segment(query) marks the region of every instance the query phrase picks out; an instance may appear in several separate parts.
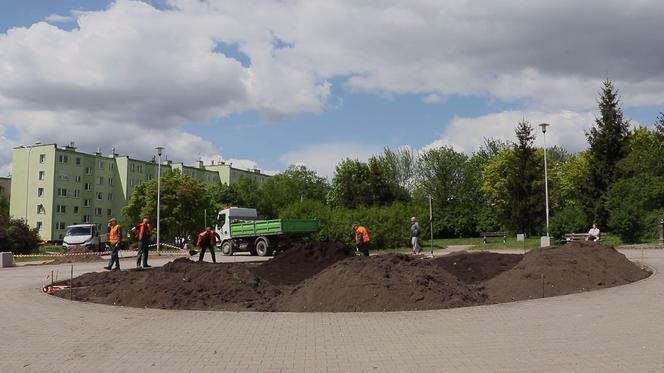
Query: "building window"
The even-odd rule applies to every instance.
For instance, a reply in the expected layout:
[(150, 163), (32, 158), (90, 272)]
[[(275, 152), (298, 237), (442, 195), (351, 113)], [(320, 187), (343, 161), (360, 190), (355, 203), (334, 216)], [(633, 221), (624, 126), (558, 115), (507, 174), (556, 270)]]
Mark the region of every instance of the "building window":
[(56, 205), (56, 212), (59, 213), (66, 213), (66, 206), (64, 205)]
[(96, 195), (97, 200), (103, 200), (103, 194), (101, 192), (97, 192)]
[(73, 209), (73, 211), (76, 215), (79, 211), (79, 206), (74, 206)]
[(92, 175), (92, 171), (91, 167), (86, 167), (85, 170), (85, 175)]
[(68, 163), (68, 156), (66, 155), (59, 155), (58, 158), (58, 162), (61, 163)]
[(91, 200), (89, 199), (84, 199), (84, 207), (90, 207), (91, 205)]
[(95, 208), (95, 216), (101, 216), (102, 214), (102, 208)]
[(58, 180), (64, 181), (68, 181), (68, 175), (67, 175), (63, 173), (62, 173), (58, 175)]
[(112, 193), (108, 193), (108, 197), (107, 195), (109, 201), (112, 201), (113, 197)]
[(114, 171), (114, 165), (115, 164), (111, 163), (109, 165), (109, 170)]
[(84, 189), (87, 191), (91, 191), (92, 187), (91, 189), (91, 184), (89, 183), (85, 183), (84, 185)]
[(36, 224), (36, 226), (37, 230), (41, 231), (43, 224), (43, 222), (42, 221), (38, 221)]
[(110, 218), (112, 215), (112, 209), (107, 209), (107, 214)]
[(66, 224), (63, 222), (56, 222), (56, 230), (64, 230), (66, 228)]
[(40, 164), (45, 162), (45, 160), (46, 154), (40, 154), (39, 157), (39, 162)]
[(104, 168), (104, 162), (102, 160), (98, 160), (97, 163), (97, 168), (101, 170), (105, 169)]
[(133, 172), (135, 171), (135, 165), (132, 163), (130, 166), (130, 171)]
[(80, 189), (79, 191), (78, 189), (74, 191), (74, 198), (80, 198)]
[(75, 178), (75, 181), (79, 183), (81, 182), (81, 175), (77, 175)]
[(44, 188), (38, 188), (38, 197), (43, 197), (44, 193)]
[(113, 178), (109, 178), (108, 181), (108, 183), (111, 187), (113, 184)]
[(37, 206), (37, 214), (45, 214), (45, 209), (43, 205), (41, 204)]
[(98, 176), (97, 185), (103, 185), (104, 181), (104, 178), (100, 176), (99, 178)]
[(135, 179), (130, 179), (129, 182), (129, 186), (132, 187), (133, 187), (135, 183), (134, 180)]
[(77, 166), (80, 166), (81, 164), (81, 159), (82, 158), (78, 157), (76, 158), (76, 162), (75, 162)]
[(39, 171), (39, 180), (44, 180), (45, 178), (45, 171)]
[(67, 189), (65, 188), (58, 188), (57, 191), (57, 196), (63, 197), (67, 197)]
[(83, 218), (83, 222), (86, 223), (90, 223), (91, 220), (90, 215), (84, 215)]

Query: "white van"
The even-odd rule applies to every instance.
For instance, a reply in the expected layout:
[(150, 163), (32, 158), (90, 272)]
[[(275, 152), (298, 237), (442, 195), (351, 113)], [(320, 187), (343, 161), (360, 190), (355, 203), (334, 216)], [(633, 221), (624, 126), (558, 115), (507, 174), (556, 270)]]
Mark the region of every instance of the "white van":
[(72, 247), (83, 246), (92, 251), (101, 251), (106, 240), (106, 234), (100, 235), (99, 230), (95, 224), (80, 224), (76, 225), (71, 225), (66, 227), (65, 235), (63, 239), (63, 246), (65, 251)]

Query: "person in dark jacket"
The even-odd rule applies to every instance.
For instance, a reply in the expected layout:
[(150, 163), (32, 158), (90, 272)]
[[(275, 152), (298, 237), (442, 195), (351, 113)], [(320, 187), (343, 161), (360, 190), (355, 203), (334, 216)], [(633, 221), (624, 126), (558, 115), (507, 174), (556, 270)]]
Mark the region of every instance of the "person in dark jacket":
[(413, 254), (416, 254), (422, 251), (421, 250), (419, 243), (420, 227), (417, 221), (416, 217), (411, 217), (411, 228), (410, 226), (411, 234), (411, 241)]

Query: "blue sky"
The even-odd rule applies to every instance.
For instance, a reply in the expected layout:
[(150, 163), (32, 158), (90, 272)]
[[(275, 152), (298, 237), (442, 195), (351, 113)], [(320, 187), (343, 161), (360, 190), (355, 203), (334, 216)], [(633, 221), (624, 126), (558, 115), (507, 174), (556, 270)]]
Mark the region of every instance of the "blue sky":
[[(0, 67), (0, 124), (4, 137), (0, 146), (5, 154), (13, 146), (35, 141), (64, 143), (74, 140), (84, 151), (113, 147), (139, 158), (148, 158), (154, 145), (165, 145), (170, 158), (192, 164), (196, 158), (228, 160), (239, 166), (278, 171), (293, 163), (303, 163), (330, 177), (337, 162), (344, 157), (364, 159), (386, 147), (411, 146), (414, 150), (447, 145), (468, 153), (476, 149), (485, 137), (511, 138), (516, 122), (523, 118), (535, 123), (552, 122), (551, 141), (576, 151), (584, 147), (583, 133), (592, 123), (597, 93), (607, 72), (621, 92), (626, 116), (641, 124), (651, 124), (664, 106), (663, 48), (656, 38), (662, 19), (655, 0), (635, 3), (628, 14), (618, 1), (601, 2), (603, 11), (585, 12), (572, 1), (545, 1), (523, 7), (511, 1), (498, 8), (489, 1), (479, 8), (468, 8), (468, 3), (452, 1), (435, 9), (426, 2), (391, 1), (381, 6), (362, 6), (352, 1), (324, 2), (180, 0), (164, 1), (0, 0), (0, 55), (6, 66)], [(612, 18), (639, 23), (620, 30), (620, 37), (611, 34)], [(0, 172), (10, 172), (11, 158), (0, 156)], [(546, 21), (532, 21), (545, 13)]]

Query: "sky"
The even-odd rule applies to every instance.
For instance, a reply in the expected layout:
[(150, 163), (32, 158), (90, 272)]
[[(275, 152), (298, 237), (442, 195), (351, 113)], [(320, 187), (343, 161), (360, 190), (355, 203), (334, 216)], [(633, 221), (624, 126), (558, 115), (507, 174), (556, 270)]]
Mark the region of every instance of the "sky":
[[(416, 151), (445, 145), (470, 154), (488, 138), (513, 139), (515, 124), (524, 119), (533, 124), (550, 123), (546, 141), (574, 152), (586, 148), (585, 131), (594, 123), (602, 81), (608, 77), (619, 90), (624, 112), (634, 125), (651, 125), (664, 108), (664, 43), (660, 43), (664, 12), (656, 0), (589, 0), (491, 1), (469, 0), (379, 0), (368, 2), (353, 0), (0, 0), (0, 175), (11, 173), (11, 148), (39, 142), (77, 145), (80, 151), (110, 153), (112, 148), (137, 159), (151, 159), (156, 146), (164, 146), (169, 159), (191, 165), (197, 160), (225, 160), (240, 168), (259, 168), (268, 172), (284, 171), (290, 164), (303, 164), (330, 178), (337, 163), (344, 158), (364, 160), (388, 147), (406, 146)], [(538, 132), (537, 145), (541, 147), (543, 139)]]

